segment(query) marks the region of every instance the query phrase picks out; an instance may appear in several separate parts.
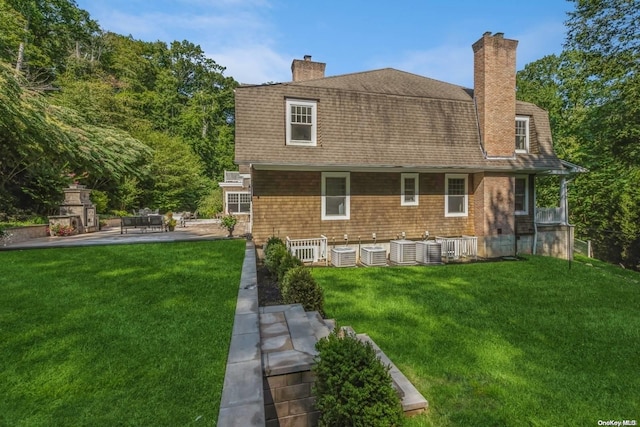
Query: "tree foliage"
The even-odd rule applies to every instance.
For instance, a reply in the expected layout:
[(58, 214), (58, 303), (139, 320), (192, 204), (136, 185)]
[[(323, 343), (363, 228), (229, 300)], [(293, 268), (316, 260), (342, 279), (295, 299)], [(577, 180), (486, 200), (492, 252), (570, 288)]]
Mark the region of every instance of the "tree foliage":
[(57, 208), (64, 187), (72, 176), (91, 188), (104, 192), (111, 210), (130, 210), (145, 206), (176, 210), (195, 210), (203, 197), (210, 196), (214, 180), (222, 177), (225, 169), (232, 169), (234, 124), (233, 91), (237, 84), (234, 79), (223, 75), (224, 68), (206, 56), (200, 47), (188, 41), (162, 42), (145, 42), (102, 30), (87, 12), (77, 7), (75, 0), (0, 0), (0, 189), (0, 212), (32, 211), (47, 215)]
[[(569, 161), (585, 166), (591, 171), (587, 174), (575, 177), (570, 188), (571, 221), (575, 223), (578, 236), (593, 240), (597, 257), (638, 269), (640, 264), (640, 97), (640, 2), (636, 0), (574, 0), (575, 10), (569, 13), (565, 49), (561, 55), (547, 57), (528, 65), (518, 75), (518, 98), (533, 102), (549, 110), (554, 138), (554, 147), (560, 156)], [(542, 199), (546, 198), (544, 186), (539, 193)]]

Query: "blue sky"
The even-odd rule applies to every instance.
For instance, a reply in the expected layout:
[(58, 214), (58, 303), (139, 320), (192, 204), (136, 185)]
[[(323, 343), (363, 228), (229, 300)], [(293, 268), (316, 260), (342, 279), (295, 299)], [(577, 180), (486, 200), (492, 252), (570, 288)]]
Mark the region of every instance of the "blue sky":
[(208, 56), (227, 69), (224, 73), (242, 83), (282, 82), (291, 80), (291, 62), (308, 54), (316, 61), (327, 63), (325, 75), (336, 75), (389, 67), (468, 87), (473, 85), (472, 68), (473, 61), (471, 45), (487, 31), (505, 33), (505, 37), (518, 40), (517, 69), (522, 69), (527, 63), (561, 51), (565, 39), (567, 12), (574, 9), (574, 3), (564, 0), (535, 0), (526, 2), (513, 0), (398, 0), (394, 2), (374, 0), (86, 0), (76, 0), (79, 7), (88, 11), (103, 29), (147, 41), (162, 41), (187, 40), (200, 46)]

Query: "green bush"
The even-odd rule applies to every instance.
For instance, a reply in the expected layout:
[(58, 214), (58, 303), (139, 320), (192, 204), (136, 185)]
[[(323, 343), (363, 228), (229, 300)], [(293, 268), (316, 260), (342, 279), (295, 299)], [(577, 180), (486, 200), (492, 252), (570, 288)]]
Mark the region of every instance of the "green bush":
[(272, 275), (277, 277), (279, 266), (282, 260), (288, 252), (283, 242), (282, 244), (274, 244), (268, 245), (265, 249), (265, 265), (269, 271)]
[(270, 245), (271, 246), (279, 244), (285, 246), (285, 243), (279, 237), (273, 236), (269, 238), (268, 239), (265, 245), (265, 254)]
[(217, 183), (213, 183), (209, 190), (206, 194), (202, 196), (198, 202), (197, 209), (200, 217), (205, 218), (214, 218), (218, 212), (222, 212), (223, 208), (223, 199), (222, 188), (219, 187)]
[(287, 250), (286, 253), (281, 259), (277, 269), (277, 274), (278, 282), (282, 282), (284, 278), (286, 273), (291, 269), (295, 267), (302, 266), (303, 264), (301, 260), (292, 254)]
[(90, 197), (91, 201), (95, 206), (97, 212), (101, 214), (107, 212), (109, 201), (109, 197), (107, 193), (102, 191), (96, 190), (91, 190)]
[(312, 369), (316, 378), (313, 388), (316, 398), (316, 406), (321, 412), (318, 426), (361, 426), (383, 427), (403, 425), (403, 412), (398, 395), (393, 388), (388, 366), (383, 365), (377, 357), (371, 344), (361, 342), (354, 336), (348, 335), (341, 337), (334, 331), (329, 336), (318, 341), (316, 347), (318, 354), (315, 358), (315, 364)]
[(310, 269), (301, 265), (292, 268), (287, 271), (282, 280), (280, 287), (284, 303), (286, 304), (301, 303), (306, 311), (317, 311), (324, 316), (324, 297), (322, 288), (317, 283), (311, 274)]

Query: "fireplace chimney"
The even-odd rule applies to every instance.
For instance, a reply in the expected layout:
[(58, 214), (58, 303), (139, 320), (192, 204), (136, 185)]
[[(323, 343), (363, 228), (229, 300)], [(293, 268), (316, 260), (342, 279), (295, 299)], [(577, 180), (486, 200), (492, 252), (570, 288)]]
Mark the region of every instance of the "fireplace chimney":
[(497, 33), (492, 36), (490, 32), (485, 32), (482, 37), (472, 46), (474, 53), (474, 95), (477, 111), (481, 141), (488, 157), (512, 157), (515, 153), (516, 58), (517, 40), (504, 39), (504, 33)]
[(304, 59), (300, 60), (294, 59), (291, 66), (292, 74), (292, 80), (295, 82), (324, 78), (326, 63), (317, 62), (311, 61), (311, 55), (304, 55)]

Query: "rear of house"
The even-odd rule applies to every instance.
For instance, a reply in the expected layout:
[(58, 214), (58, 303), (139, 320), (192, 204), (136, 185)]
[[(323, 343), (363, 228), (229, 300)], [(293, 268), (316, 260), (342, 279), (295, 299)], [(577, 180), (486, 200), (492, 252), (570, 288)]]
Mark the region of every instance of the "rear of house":
[[(515, 101), (515, 56), (517, 41), (505, 39), (502, 34), (486, 34), (474, 44), (474, 90), (393, 69), (384, 69), (331, 77), (324, 77), (325, 64), (312, 61), (310, 57), (292, 61), (293, 82), (239, 87), (236, 91), (236, 162), (249, 178), (242, 189), (253, 236), (259, 246), (271, 236), (302, 238), (326, 236), (330, 242), (386, 242), (403, 237), (415, 240), (431, 236), (476, 236), (479, 256), (493, 257), (535, 251), (568, 257), (571, 229), (566, 220), (566, 209), (549, 225), (536, 220), (535, 177), (541, 174), (556, 173), (563, 176), (569, 171), (554, 153), (547, 113), (534, 105)], [(226, 195), (227, 206), (235, 196)]]

